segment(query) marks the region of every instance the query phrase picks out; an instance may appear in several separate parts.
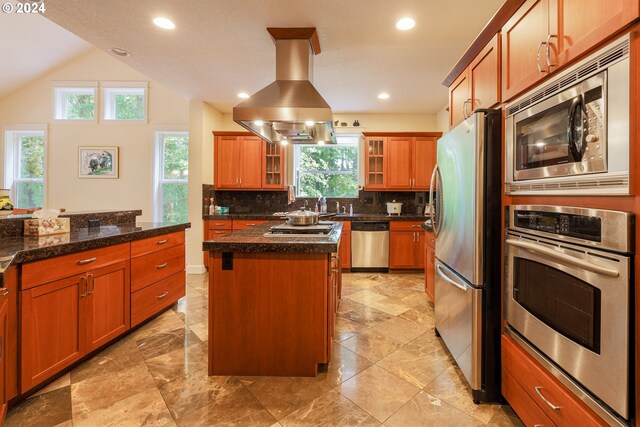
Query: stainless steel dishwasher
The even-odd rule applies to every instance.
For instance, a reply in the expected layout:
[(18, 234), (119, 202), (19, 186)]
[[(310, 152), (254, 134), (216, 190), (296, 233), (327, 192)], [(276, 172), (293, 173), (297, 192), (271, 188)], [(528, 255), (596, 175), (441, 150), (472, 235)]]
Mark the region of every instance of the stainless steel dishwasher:
[(389, 221), (353, 221), (351, 229), (351, 272), (389, 272)]

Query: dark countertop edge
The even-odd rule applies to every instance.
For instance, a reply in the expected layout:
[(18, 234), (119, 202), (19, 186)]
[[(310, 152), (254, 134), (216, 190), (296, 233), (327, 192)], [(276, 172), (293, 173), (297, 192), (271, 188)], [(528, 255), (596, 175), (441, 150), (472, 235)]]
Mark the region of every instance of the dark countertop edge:
[(180, 224), (161, 225), (151, 229), (133, 231), (122, 234), (111, 236), (99, 237), (89, 240), (85, 240), (38, 248), (20, 250), (14, 254), (10, 261), (3, 263), (0, 272), (0, 287), (3, 283), (4, 270), (12, 265), (21, 263), (37, 261), (49, 257), (52, 248), (56, 248), (56, 252), (55, 256), (65, 255), (86, 250), (95, 249), (115, 244), (128, 242), (145, 238), (152, 237), (162, 234), (183, 230), (191, 227), (191, 223), (182, 223)]
[(422, 224), (421, 225), (422, 229), (430, 233), (433, 233), (433, 229), (431, 225), (426, 225), (428, 224), (424, 223)]
[[(423, 221), (429, 218), (423, 215), (411, 215), (409, 214), (397, 216), (391, 216), (384, 214), (356, 214), (352, 216), (337, 215), (326, 219), (328, 220), (341, 221), (361, 221), (374, 220), (405, 221)], [(235, 219), (240, 220), (261, 220), (286, 221), (285, 217), (274, 216), (271, 214), (229, 214), (227, 215), (204, 215), (202, 220), (231, 220)]]

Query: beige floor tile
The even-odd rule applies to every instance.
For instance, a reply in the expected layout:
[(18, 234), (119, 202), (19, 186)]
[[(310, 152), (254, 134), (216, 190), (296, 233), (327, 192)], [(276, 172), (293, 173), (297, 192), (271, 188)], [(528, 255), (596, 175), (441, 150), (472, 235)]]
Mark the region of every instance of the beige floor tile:
[(73, 384), (77, 383), (96, 376), (112, 373), (117, 373), (144, 364), (144, 360), (134, 339), (125, 339), (118, 341), (89, 360), (71, 371), (70, 379)]
[(418, 291), (412, 290), (406, 290), (405, 294), (398, 296), (397, 294), (396, 298), (400, 298), (401, 301), (408, 306), (413, 307), (421, 305), (425, 305), (429, 304), (430, 299), (423, 290)]
[(400, 314), (398, 317), (416, 322), (417, 323), (426, 324), (430, 326), (434, 326), (434, 318), (433, 309), (430, 307), (431, 303), (422, 304), (415, 306)]
[(371, 329), (341, 342), (341, 345), (357, 354), (366, 358), (373, 362), (376, 362), (397, 350), (403, 345), (382, 334)]
[(386, 296), (369, 290), (363, 290), (356, 292), (346, 296), (345, 298), (365, 305), (371, 305), (371, 303), (387, 298)]
[(424, 387), (432, 381), (451, 365), (451, 363), (446, 355), (436, 349), (428, 351), (412, 348), (406, 345), (375, 364), (420, 388)]
[(66, 386), (56, 390), (30, 398), (21, 403), (10, 411), (7, 415), (4, 425), (6, 427), (32, 427), (53, 426), (67, 421), (72, 419), (72, 413), (70, 393), (70, 386)]
[(178, 426), (190, 427), (199, 426), (224, 425), (267, 427), (271, 426), (277, 421), (250, 392), (243, 388), (235, 392), (218, 399), (203, 407), (199, 408), (176, 420)]
[(384, 312), (375, 309), (367, 306), (365, 306), (362, 308), (338, 314), (339, 317), (361, 323), (368, 327), (372, 327), (384, 321), (392, 318), (393, 316)]
[(507, 405), (502, 405), (496, 412), (496, 413), (487, 424), (488, 427), (524, 427), (523, 423), (515, 413), (511, 407)]
[(339, 426), (378, 426), (379, 422), (373, 417), (335, 390), (332, 390), (327, 393), (315, 399), (305, 406), (297, 410), (281, 420), (280, 424), (285, 427), (292, 426), (324, 426), (328, 427)]
[(136, 341), (138, 348), (145, 360), (148, 360), (155, 357), (202, 342), (186, 325), (181, 328), (165, 332), (159, 332), (151, 336)]
[(369, 329), (369, 326), (358, 321), (354, 321), (344, 318), (340, 316), (337, 316), (335, 325), (334, 338), (335, 341), (339, 342), (343, 341)]
[(106, 407), (116, 402), (131, 396), (144, 390), (155, 390), (156, 386), (152, 376), (145, 364), (143, 363), (135, 367), (117, 372), (112, 372), (97, 376), (92, 377), (83, 381), (75, 383), (71, 385), (71, 400), (73, 416), (76, 417), (82, 414)]
[(194, 373), (198, 372), (203, 375), (207, 375), (208, 353), (207, 342), (202, 342), (183, 348), (179, 348), (173, 351), (148, 360), (146, 362), (153, 378), (159, 387), (178, 378)]
[(389, 297), (384, 299), (373, 302), (369, 306), (393, 316), (397, 316), (412, 308), (405, 304), (400, 300), (396, 299), (393, 297)]
[(347, 298), (343, 296), (343, 297), (340, 301), (338, 308), (338, 313), (345, 313), (349, 311), (360, 309), (365, 307), (365, 305)]
[(450, 366), (437, 377), (427, 385), (424, 389), (427, 393), (443, 401), (473, 417), (485, 424), (489, 422), (496, 413), (499, 407), (497, 404), (483, 404), (477, 405), (473, 403), (471, 395), (471, 390), (462, 373), (457, 367)]
[(33, 397), (53, 391), (71, 385), (71, 377), (70, 373), (66, 373), (39, 391), (35, 393), (32, 397)]
[(235, 377), (228, 377), (208, 376), (201, 370), (184, 377), (179, 378), (164, 385), (159, 389), (173, 417), (176, 419), (185, 415), (218, 399), (236, 391), (243, 387), (241, 382)]
[(422, 391), (385, 421), (385, 426), (392, 427), (414, 427), (435, 426), (478, 427), (485, 426), (480, 421), (462, 412), (443, 401), (434, 397), (423, 391)]
[(208, 340), (208, 323), (206, 320), (205, 322), (189, 325), (189, 327), (196, 335), (200, 340), (204, 342), (204, 341)]
[(408, 343), (424, 333), (426, 329), (425, 326), (402, 318), (395, 317), (373, 327), (372, 330), (380, 333), (402, 344)]
[(153, 335), (159, 333), (177, 329), (185, 326), (184, 322), (181, 320), (173, 310), (167, 310), (155, 318), (149, 321), (132, 333), (131, 337), (135, 340), (139, 340)]
[(332, 387), (337, 385), (345, 381), (373, 364), (371, 361), (334, 342), (332, 350), (332, 358), (327, 367), (326, 372), (321, 372), (316, 376), (316, 380), (325, 382)]
[(383, 422), (390, 416), (416, 395), (420, 389), (381, 368), (374, 365), (338, 386), (337, 390), (353, 402), (373, 416), (379, 421)]
[(155, 388), (151, 390), (146, 390), (122, 400), (116, 402), (107, 407), (77, 416), (73, 417), (73, 427), (92, 427), (99, 426), (103, 427), (120, 426), (127, 426), (162, 427), (172, 422), (172, 417), (159, 391)]

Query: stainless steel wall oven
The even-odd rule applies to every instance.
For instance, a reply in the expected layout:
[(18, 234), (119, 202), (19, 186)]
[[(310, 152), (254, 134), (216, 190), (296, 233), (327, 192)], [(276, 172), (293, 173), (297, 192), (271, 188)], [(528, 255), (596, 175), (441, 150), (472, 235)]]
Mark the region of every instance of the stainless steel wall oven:
[(587, 194), (629, 194), (629, 122), (630, 74), (629, 39), (627, 35), (590, 56), (546, 83), (507, 105), (505, 138), (506, 146), (506, 190), (508, 194), (573, 194), (580, 192)]
[(600, 415), (614, 424), (630, 418), (630, 349), (632, 274), (633, 214), (615, 211), (549, 206), (514, 205), (508, 207), (508, 226), (506, 237), (505, 319), (508, 324), (507, 332), (524, 346), (528, 352), (552, 367), (551, 371)]

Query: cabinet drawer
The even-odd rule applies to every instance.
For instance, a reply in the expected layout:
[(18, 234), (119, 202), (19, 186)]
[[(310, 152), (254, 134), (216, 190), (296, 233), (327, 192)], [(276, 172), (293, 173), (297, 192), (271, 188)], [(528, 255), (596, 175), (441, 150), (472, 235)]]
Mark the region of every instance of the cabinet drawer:
[[(520, 385), (545, 413), (551, 421), (558, 425), (569, 426), (577, 425), (588, 426), (605, 426), (606, 424), (554, 377), (512, 340), (503, 334), (502, 339), (502, 366)], [(551, 404), (561, 407), (557, 410), (551, 409)]]
[(170, 233), (134, 241), (131, 242), (131, 257), (135, 257), (162, 250), (173, 246), (184, 245), (185, 241), (185, 231), (180, 231), (178, 232)]
[(233, 220), (233, 227), (232, 227), (234, 231), (245, 229), (256, 225), (267, 223), (269, 221), (263, 220)]
[(212, 240), (232, 233), (232, 229), (218, 230), (214, 229), (211, 229), (207, 230), (207, 240)]
[(232, 220), (208, 220), (208, 228), (209, 230), (216, 229), (214, 230), (227, 229), (232, 229)]
[(22, 290), (53, 281), (85, 272), (90, 270), (126, 260), (130, 258), (130, 245), (128, 242), (102, 248), (84, 251), (23, 264), (22, 269)]
[(131, 326), (133, 327), (169, 306), (185, 295), (185, 273), (181, 271), (131, 294)]
[(170, 248), (157, 252), (152, 253), (132, 259), (131, 264), (131, 290), (134, 292), (147, 286), (157, 281), (168, 277), (176, 273), (184, 271), (185, 267), (185, 247), (183, 245)]
[(537, 405), (527, 393), (509, 373), (503, 369), (502, 374), (502, 394), (517, 414), (527, 426), (534, 426), (547, 427), (556, 425), (545, 415), (543, 410)]
[(423, 231), (422, 227), (423, 221), (390, 221), (390, 231)]

